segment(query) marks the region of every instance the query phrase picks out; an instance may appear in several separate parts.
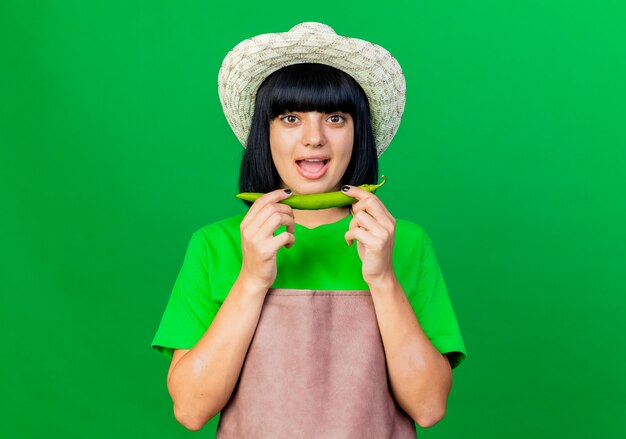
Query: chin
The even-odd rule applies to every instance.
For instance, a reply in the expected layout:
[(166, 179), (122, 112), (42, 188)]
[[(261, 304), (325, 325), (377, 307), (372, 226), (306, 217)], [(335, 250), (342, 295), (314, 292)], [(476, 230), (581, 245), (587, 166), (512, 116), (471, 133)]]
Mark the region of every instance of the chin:
[(295, 192), (303, 195), (306, 194), (312, 194), (321, 193), (332, 192), (334, 187), (327, 182), (323, 181), (313, 181), (309, 182), (297, 182), (300, 183), (292, 187), (295, 191)]

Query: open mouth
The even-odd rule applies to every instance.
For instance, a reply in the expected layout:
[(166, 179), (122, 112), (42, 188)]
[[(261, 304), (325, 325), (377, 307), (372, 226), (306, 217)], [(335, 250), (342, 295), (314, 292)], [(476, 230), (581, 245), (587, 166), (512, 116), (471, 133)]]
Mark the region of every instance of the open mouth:
[(298, 170), (304, 177), (311, 179), (316, 179), (321, 177), (325, 174), (328, 169), (328, 164), (329, 160), (300, 160), (296, 162)]

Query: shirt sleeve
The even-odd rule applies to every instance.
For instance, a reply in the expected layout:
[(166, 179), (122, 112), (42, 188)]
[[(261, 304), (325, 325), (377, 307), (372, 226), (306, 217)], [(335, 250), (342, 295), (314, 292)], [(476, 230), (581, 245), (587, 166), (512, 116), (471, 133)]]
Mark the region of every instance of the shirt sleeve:
[(209, 278), (207, 270), (208, 244), (205, 236), (197, 230), (190, 239), (183, 263), (176, 280), (169, 300), (151, 346), (166, 357), (171, 358), (175, 349), (191, 349), (204, 334), (218, 311), (218, 307), (211, 299), (209, 292)]
[(420, 325), (431, 342), (440, 353), (448, 355), (452, 368), (457, 367), (466, 357), (466, 350), (455, 314), (448, 293), (442, 272), (440, 268), (430, 236), (424, 231), (421, 247), (417, 281), (413, 290), (409, 293), (408, 298), (415, 312)]

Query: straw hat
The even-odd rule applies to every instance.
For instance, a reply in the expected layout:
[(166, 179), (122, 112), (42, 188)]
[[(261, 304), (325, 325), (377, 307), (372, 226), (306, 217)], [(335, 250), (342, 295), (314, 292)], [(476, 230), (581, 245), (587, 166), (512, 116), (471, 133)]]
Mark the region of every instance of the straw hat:
[(321, 23), (305, 22), (295, 26), (288, 32), (259, 35), (242, 41), (225, 56), (218, 77), (218, 92), (226, 118), (241, 144), (245, 147), (252, 120), (257, 90), (267, 76), (285, 66), (301, 63), (317, 63), (329, 65), (347, 73), (355, 79), (364, 90), (369, 101), (372, 125), (378, 156), (388, 147), (399, 126), (405, 103), (406, 84), (400, 65), (392, 55), (382, 47), (363, 40), (337, 35), (331, 27)]

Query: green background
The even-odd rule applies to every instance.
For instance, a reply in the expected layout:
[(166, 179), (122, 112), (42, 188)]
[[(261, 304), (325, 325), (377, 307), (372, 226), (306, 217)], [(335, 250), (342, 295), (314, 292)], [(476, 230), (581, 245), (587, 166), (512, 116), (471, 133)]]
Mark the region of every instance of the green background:
[[(341, 34), (370, 40), (387, 48), (402, 64), (408, 84), (406, 111), (396, 139), (380, 159), (380, 170), (390, 178), (379, 195), (394, 216), (417, 221), (431, 234), (468, 349), (468, 360), (456, 370), (446, 418), (431, 429), (419, 429), (420, 438), (625, 438), (626, 382), (623, 377), (626, 298), (626, 5), (620, 1), (512, 1), (284, 2), (136, 1), (3, 1), (0, 6), (0, 170), (2, 239), (0, 323), (4, 341), (0, 373), (3, 382), (0, 423), (3, 437), (109, 438), (142, 435), (173, 438), (193, 435), (175, 421), (165, 383), (168, 361), (149, 348), (194, 229), (247, 209), (235, 196), (241, 150), (220, 109), (216, 83), (219, 66), (226, 52), (245, 37), (287, 30), (300, 21), (323, 21)], [(195, 436), (212, 438), (216, 418)]]

